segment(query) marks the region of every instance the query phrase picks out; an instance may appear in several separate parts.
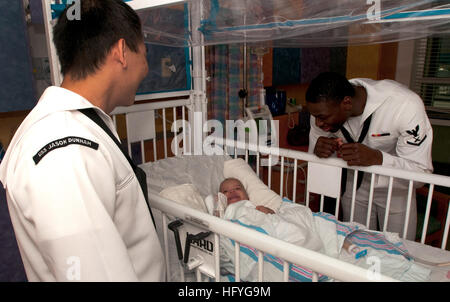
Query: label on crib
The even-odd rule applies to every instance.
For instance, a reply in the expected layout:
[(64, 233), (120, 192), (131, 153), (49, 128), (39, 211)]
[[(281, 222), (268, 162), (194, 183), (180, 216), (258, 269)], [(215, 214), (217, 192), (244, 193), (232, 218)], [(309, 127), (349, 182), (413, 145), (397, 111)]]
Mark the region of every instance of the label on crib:
[[(215, 244), (214, 234), (211, 234), (207, 237), (202, 239), (196, 240), (191, 241), (190, 248), (189, 257), (189, 261), (192, 259), (202, 259), (202, 263), (197, 267), (203, 274), (207, 275), (212, 278), (216, 277), (215, 276), (215, 257), (214, 252), (216, 247)], [(187, 218), (185, 222), (180, 230), (180, 239), (182, 243), (183, 255), (185, 252), (185, 244), (188, 234), (195, 235), (206, 230), (195, 225), (189, 223), (193, 220)], [(200, 223), (195, 219), (195, 224), (201, 224), (201, 220)]]

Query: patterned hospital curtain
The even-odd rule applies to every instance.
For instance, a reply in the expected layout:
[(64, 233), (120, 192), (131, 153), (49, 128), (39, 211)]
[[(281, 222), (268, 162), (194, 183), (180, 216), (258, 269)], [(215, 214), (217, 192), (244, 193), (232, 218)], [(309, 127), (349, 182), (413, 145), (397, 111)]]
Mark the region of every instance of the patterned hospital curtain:
[[(208, 113), (208, 119), (215, 119), (225, 123), (226, 120), (235, 120), (243, 118), (243, 100), (239, 98), (238, 91), (244, 87), (243, 76), (244, 78), (244, 56), (243, 45), (233, 44), (228, 45), (218, 45), (206, 47), (206, 65), (207, 73), (210, 79), (207, 83)], [(248, 93), (247, 102), (247, 106), (253, 106), (259, 104), (260, 89), (262, 89), (262, 67), (259, 63), (257, 55), (251, 53), (250, 48), (247, 48), (247, 87)]]

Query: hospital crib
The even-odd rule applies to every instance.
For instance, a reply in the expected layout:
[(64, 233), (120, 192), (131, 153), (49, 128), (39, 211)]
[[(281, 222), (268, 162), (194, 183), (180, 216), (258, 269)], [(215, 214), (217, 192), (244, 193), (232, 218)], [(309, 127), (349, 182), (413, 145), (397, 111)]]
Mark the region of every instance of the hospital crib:
[[(282, 281), (289, 281), (289, 268), (292, 263), (307, 269), (312, 275), (311, 281), (319, 281), (320, 276), (328, 276), (334, 280), (347, 281), (396, 281), (393, 278), (381, 275), (375, 276), (368, 270), (340, 260), (283, 241), (177, 203), (162, 197), (149, 184), (149, 198), (151, 207), (156, 210), (158, 223), (157, 230), (161, 238), (161, 244), (166, 254), (166, 266), (168, 273), (168, 281), (173, 281), (173, 275), (169, 272), (178, 271), (177, 281), (185, 281), (186, 272), (195, 272), (195, 281), (209, 280), (220, 281), (220, 256), (219, 252), (220, 236), (225, 236), (235, 241), (235, 281), (240, 281), (239, 254), (240, 245), (249, 246), (257, 250), (258, 260), (258, 281), (264, 281), (264, 254), (271, 254), (281, 260), (283, 271)], [(183, 119), (192, 121), (194, 117), (191, 104), (191, 100), (188, 98), (159, 102), (139, 103), (129, 107), (120, 107), (111, 113), (121, 138), (126, 140), (129, 152), (142, 167), (150, 167), (156, 163), (173, 157), (182, 161), (192, 148), (189, 138), (189, 133), (178, 131)], [(306, 193), (304, 204), (309, 207), (313, 195), (319, 196), (320, 210), (322, 210), (325, 196), (335, 197), (337, 201), (335, 217), (339, 215), (339, 194), (329, 189), (340, 185), (324, 182), (320, 173), (314, 173), (324, 167), (347, 168), (344, 162), (338, 159), (320, 159), (311, 154), (297, 151), (236, 142), (232, 140), (222, 140), (221, 145), (231, 158), (241, 157), (252, 164), (256, 174), (262, 178), (262, 170), (265, 169), (267, 183), (270, 188), (272, 174), (277, 168), (280, 173), (280, 187), (274, 189), (283, 197), (298, 201), (297, 186), (304, 184)], [(408, 181), (408, 197), (407, 218), (409, 213), (415, 183), (419, 182), (427, 185), (427, 199), (422, 230), (419, 242), (411, 242), (405, 240), (417, 255), (431, 262), (450, 262), (450, 253), (445, 250), (448, 237), (450, 218), (450, 210), (447, 199), (447, 212), (441, 228), (443, 230), (440, 249), (426, 245), (428, 223), (433, 202), (433, 193), (436, 186), (450, 187), (450, 177), (384, 168), (379, 165), (357, 169), (365, 172), (367, 177), (371, 177), (371, 188), (368, 211), (372, 209), (372, 194), (376, 175), (386, 176), (390, 179), (386, 206), (389, 210), (393, 183), (396, 178)], [(183, 137), (183, 146), (171, 153), (171, 144), (177, 135)], [(262, 159), (269, 160), (269, 166), (264, 168), (260, 164)], [(278, 165), (271, 166), (270, 161), (278, 157)], [(407, 221), (405, 221), (404, 233), (399, 235), (405, 238), (407, 230)], [(287, 196), (286, 184), (293, 187), (289, 189), (291, 196)], [(285, 175), (290, 175), (291, 182), (284, 181)], [(383, 229), (385, 231), (388, 222), (387, 213)], [(176, 260), (168, 254), (176, 252)], [(446, 278), (438, 274), (439, 281)], [(354, 197), (356, 190), (356, 186), (352, 188)], [(181, 226), (180, 233), (176, 229)]]

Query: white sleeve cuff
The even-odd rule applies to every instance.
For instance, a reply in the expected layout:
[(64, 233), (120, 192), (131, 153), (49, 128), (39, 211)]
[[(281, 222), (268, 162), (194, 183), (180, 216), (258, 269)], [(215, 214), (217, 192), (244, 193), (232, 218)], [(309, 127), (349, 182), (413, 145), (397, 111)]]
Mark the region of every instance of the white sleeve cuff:
[(395, 159), (394, 161), (394, 156), (391, 155), (383, 151), (381, 151), (382, 153), (382, 166), (385, 167), (394, 167)]
[[(388, 176), (376, 175), (375, 178), (375, 188), (383, 188), (388, 186), (389, 182), (389, 178)], [(393, 167), (394, 165), (394, 160), (393, 156), (385, 152), (381, 151), (382, 153), (382, 166), (385, 167)]]

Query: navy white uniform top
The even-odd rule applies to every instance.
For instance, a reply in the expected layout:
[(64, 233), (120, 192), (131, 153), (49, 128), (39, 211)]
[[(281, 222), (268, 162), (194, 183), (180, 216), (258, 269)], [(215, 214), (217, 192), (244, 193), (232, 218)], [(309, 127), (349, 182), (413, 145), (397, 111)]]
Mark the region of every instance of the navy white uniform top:
[[(426, 113), (422, 99), (415, 93), (403, 85), (391, 80), (385, 80), (377, 81), (369, 79), (358, 78), (349, 80), (352, 84), (364, 87), (367, 92), (367, 101), (362, 116), (359, 120), (360, 125), (358, 133), (353, 133), (353, 140), (357, 141), (363, 127), (364, 121), (372, 114), (372, 118), (368, 133), (362, 143), (371, 148), (381, 150), (383, 157), (382, 166), (405, 170), (426, 172), (431, 173), (433, 169), (431, 154), (432, 141), (433, 137), (432, 128)], [(317, 127), (315, 123), (315, 118), (311, 115), (311, 129), (309, 139), (309, 153), (313, 152), (317, 140), (320, 136), (331, 137), (339, 137), (346, 141), (340, 130), (335, 133), (326, 132)], [(387, 177), (377, 177), (375, 188), (387, 187), (388, 182)], [(344, 127), (349, 131), (349, 125), (344, 123)], [(370, 177), (365, 177), (364, 182), (369, 181)]]
[[(10, 144), (0, 168), (0, 180), (6, 189), (8, 206), (28, 280), (35, 281), (164, 281), (165, 275), (163, 253), (141, 188), (129, 163), (112, 139), (96, 124), (76, 109), (94, 107), (87, 100), (75, 93), (59, 87), (48, 87), (38, 103), (20, 126)], [(97, 112), (117, 137), (111, 118), (96, 106)]]

